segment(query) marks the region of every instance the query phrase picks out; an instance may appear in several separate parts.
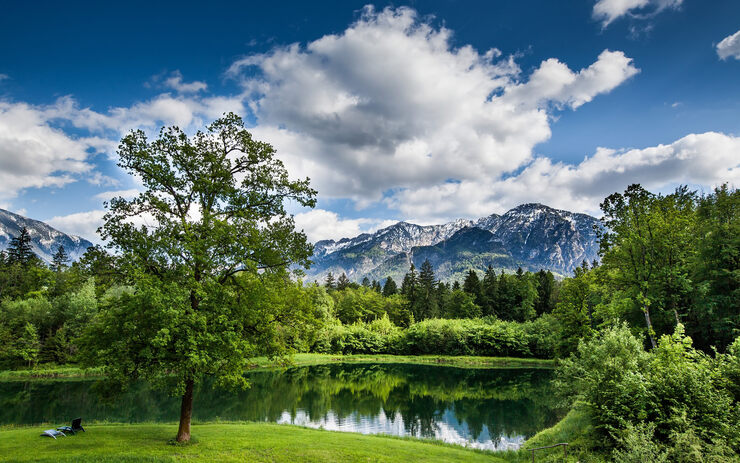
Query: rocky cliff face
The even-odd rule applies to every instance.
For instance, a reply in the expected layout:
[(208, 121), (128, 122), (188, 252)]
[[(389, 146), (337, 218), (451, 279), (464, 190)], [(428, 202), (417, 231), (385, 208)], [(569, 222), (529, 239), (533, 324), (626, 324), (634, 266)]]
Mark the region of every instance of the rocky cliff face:
[(412, 262), (418, 266), (427, 258), (432, 263), (438, 278), (445, 280), (456, 279), (471, 269), (484, 270), (487, 266), (512, 271), (520, 266), (533, 271), (544, 268), (562, 275), (570, 274), (584, 259), (590, 261), (597, 258), (598, 244), (594, 227), (599, 225), (599, 221), (591, 216), (555, 209), (539, 204), (524, 204), (501, 215), (494, 214), (474, 221), (460, 220), (441, 225), (422, 226), (401, 222), (373, 233), (336, 241), (322, 241), (316, 244), (312, 267), (308, 274), (309, 279), (322, 280), (329, 271), (337, 275), (345, 272), (350, 279), (358, 281), (365, 277), (381, 280), (388, 276), (400, 279)]
[(31, 240), (33, 251), (44, 261), (51, 262), (53, 256), (57, 251), (60, 245), (63, 245), (71, 260), (76, 260), (84, 254), (88, 247), (93, 246), (91, 242), (77, 236), (66, 234), (55, 229), (43, 222), (35, 220), (4, 210), (0, 208), (0, 250), (6, 250), (12, 238), (17, 237), (24, 226), (28, 229)]

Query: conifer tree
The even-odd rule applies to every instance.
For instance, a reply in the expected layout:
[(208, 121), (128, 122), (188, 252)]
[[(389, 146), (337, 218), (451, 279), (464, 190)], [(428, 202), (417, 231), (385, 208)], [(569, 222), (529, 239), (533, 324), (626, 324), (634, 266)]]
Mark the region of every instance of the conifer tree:
[(436, 283), (437, 283), (431, 263), (426, 259), (421, 267), (418, 279), (418, 296), (412, 309), (415, 317), (418, 320), (435, 317), (438, 313), (438, 303), (436, 291)]
[(484, 276), (483, 281), (481, 286), (483, 306), (481, 308), (484, 316), (492, 316), (496, 314), (496, 304), (498, 296), (497, 294), (498, 290), (498, 284), (496, 272), (491, 265), (489, 265)]
[(544, 268), (537, 272), (537, 289), (538, 295), (535, 307), (537, 314), (540, 315), (551, 312), (553, 308), (553, 295), (555, 284), (554, 275), (549, 271), (545, 272)]
[(384, 285), (383, 288), (382, 294), (387, 297), (396, 294), (398, 291), (396, 282), (390, 276), (388, 277), (387, 277)]
[(330, 290), (336, 289), (336, 285), (334, 277), (332, 273), (333, 272), (328, 272), (328, 273), (325, 280), (325, 287)]
[(337, 282), (336, 288), (339, 290), (344, 290), (348, 288), (350, 286), (350, 282), (348, 278), (344, 272), (343, 272), (338, 279)]
[(371, 287), (371, 283), (368, 277), (364, 277), (362, 280), (361, 285), (366, 288), (370, 288)]
[(68, 255), (63, 245), (60, 245), (56, 253), (54, 254), (52, 262), (52, 269), (57, 272), (61, 271), (63, 268), (67, 267), (67, 264), (70, 260)]
[(475, 270), (471, 269), (466, 276), (463, 285), (463, 291), (471, 295), (474, 299), (474, 301), (477, 305), (482, 306), (482, 302), (481, 287), (479, 278)]
[(417, 298), (418, 290), (418, 279), (416, 270), (414, 264), (412, 263), (409, 270), (404, 277), (401, 288), (401, 294), (406, 297), (410, 307), (413, 308), (415, 304)]
[(8, 262), (12, 264), (18, 263), (22, 265), (28, 265), (33, 259), (37, 257), (33, 251), (31, 245), (31, 238), (26, 226), (22, 227), (18, 236), (11, 239), (8, 249)]

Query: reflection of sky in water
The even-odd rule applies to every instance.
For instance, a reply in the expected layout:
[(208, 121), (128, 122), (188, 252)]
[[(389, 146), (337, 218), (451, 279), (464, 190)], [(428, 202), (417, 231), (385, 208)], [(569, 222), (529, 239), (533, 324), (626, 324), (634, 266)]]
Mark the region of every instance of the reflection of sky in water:
[(450, 443), (478, 449), (493, 450), (516, 450), (525, 442), (525, 436), (511, 436), (503, 435), (492, 437), (489, 433), (487, 426), (483, 425), (482, 431), (476, 440), (469, 429), (467, 423), (459, 423), (451, 409), (447, 409), (434, 421), (433, 436), (421, 432), (421, 426), (409, 426), (410, 423), (405, 423), (401, 414), (397, 412), (389, 417), (382, 408), (376, 416), (361, 415), (355, 412), (343, 418), (331, 411), (319, 418), (311, 418), (305, 409), (297, 409), (293, 415), (285, 410), (277, 421), (281, 424), (292, 424), (302, 426), (336, 431), (353, 432), (364, 434), (387, 434), (391, 435), (421, 438), (431, 438)]

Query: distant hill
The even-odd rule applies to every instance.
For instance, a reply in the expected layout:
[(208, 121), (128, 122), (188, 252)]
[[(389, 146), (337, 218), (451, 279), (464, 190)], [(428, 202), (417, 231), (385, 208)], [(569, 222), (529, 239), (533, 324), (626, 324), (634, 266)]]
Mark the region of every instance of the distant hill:
[(77, 260), (84, 254), (88, 247), (93, 246), (91, 242), (75, 235), (69, 235), (55, 229), (46, 223), (19, 215), (0, 208), (0, 250), (7, 249), (12, 238), (17, 237), (24, 226), (28, 229), (32, 244), (33, 251), (44, 261), (51, 262), (53, 256), (57, 251), (60, 245), (63, 245), (71, 260)]
[(461, 279), (469, 269), (484, 270), (490, 265), (499, 270), (514, 271), (520, 266), (526, 270), (548, 269), (561, 276), (570, 274), (584, 259), (590, 262), (598, 257), (598, 244), (595, 228), (601, 225), (597, 219), (588, 215), (554, 209), (544, 205), (531, 203), (519, 206), (501, 215), (494, 214), (475, 220), (459, 220), (441, 225), (421, 226), (405, 222), (400, 222), (371, 234), (362, 234), (353, 238), (344, 238), (338, 241), (328, 240), (316, 242), (312, 267), (307, 273), (308, 279), (323, 280), (329, 271), (337, 275), (344, 272), (351, 280), (358, 281), (365, 277), (378, 280), (391, 276), (399, 282), (412, 262), (418, 267), (428, 258), (435, 269), (436, 276), (443, 280)]

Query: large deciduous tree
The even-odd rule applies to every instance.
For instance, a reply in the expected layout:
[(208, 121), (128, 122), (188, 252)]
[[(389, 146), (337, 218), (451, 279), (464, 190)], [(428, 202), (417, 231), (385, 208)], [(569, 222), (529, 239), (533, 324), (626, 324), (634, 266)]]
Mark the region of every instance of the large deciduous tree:
[(600, 207), (604, 213), (602, 220), (604, 227), (600, 231), (600, 250), (605, 268), (609, 275), (609, 283), (615, 290), (622, 291), (638, 306), (643, 315), (651, 345), (656, 347), (656, 315), (666, 333), (680, 322), (680, 311), (687, 306), (692, 289), (689, 271), (695, 248), (695, 237), (692, 233), (696, 202), (696, 194), (681, 186), (672, 194), (666, 196), (652, 194), (639, 185), (629, 185), (624, 194), (616, 193), (606, 198)]
[(312, 251), (304, 233), (295, 231), (294, 221), (284, 208), (286, 200), (313, 208), (316, 192), (310, 188), (308, 179), (293, 181), (271, 145), (253, 139), (238, 116), (230, 113), (190, 137), (177, 127), (163, 128), (156, 140), (150, 141), (142, 131), (133, 131), (122, 139), (118, 152), (119, 166), (140, 179), (145, 190), (134, 199), (115, 198), (110, 201), (101, 234), (120, 255), (121, 267), (135, 285), (133, 292), (123, 292), (117, 302), (108, 304), (94, 321), (86, 339), (98, 361), (104, 361), (109, 377), (122, 384), (139, 377), (165, 385), (182, 398), (178, 441), (189, 441), (194, 385), (210, 375), (216, 378), (218, 384), (245, 385), (244, 369), (250, 356), (279, 353), (283, 339), (278, 325), (289, 326), (290, 311), (274, 309), (275, 303), (260, 304), (254, 282), (273, 277), (293, 264), (307, 265)]

